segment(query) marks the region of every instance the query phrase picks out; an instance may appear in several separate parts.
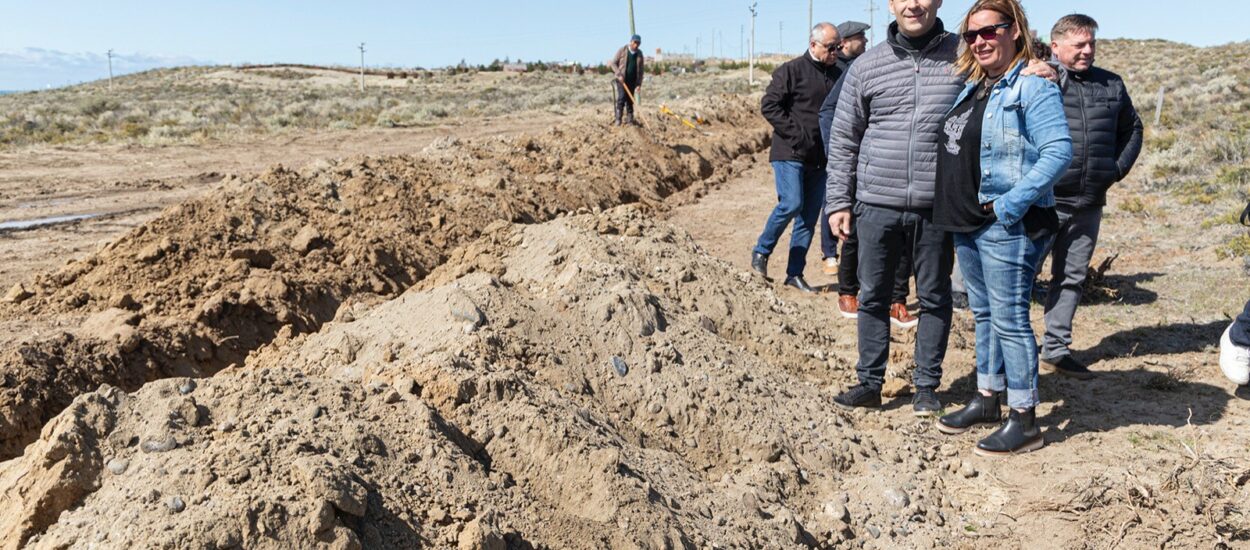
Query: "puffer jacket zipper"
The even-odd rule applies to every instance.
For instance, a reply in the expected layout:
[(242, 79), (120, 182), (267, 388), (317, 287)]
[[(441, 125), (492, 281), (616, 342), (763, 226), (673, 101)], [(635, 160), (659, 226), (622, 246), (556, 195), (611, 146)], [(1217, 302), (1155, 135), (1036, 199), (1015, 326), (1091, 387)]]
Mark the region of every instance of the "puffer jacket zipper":
[(921, 83), (920, 75), (921, 71), (920, 60), (929, 51), (942, 45), (950, 33), (943, 32), (931, 40), (922, 50), (910, 50), (897, 44), (892, 45), (908, 53), (913, 62), (913, 107), (911, 117), (911, 128), (909, 129), (907, 165), (907, 185), (905, 191), (905, 210), (911, 211), (911, 201), (914, 184), (914, 151), (916, 134), (915, 134), (918, 112), (921, 106), (921, 95), (920, 91)]
[[(1078, 182), (1079, 182), (1078, 197), (1083, 197), (1086, 193), (1088, 173), (1089, 154), (1088, 133), (1082, 137), (1081, 148), (1081, 170)], [(1081, 129), (1083, 133), (1088, 126), (1086, 110), (1086, 100), (1084, 92), (1084, 86), (1079, 80), (1073, 79), (1073, 84), (1077, 85), (1082, 124)]]

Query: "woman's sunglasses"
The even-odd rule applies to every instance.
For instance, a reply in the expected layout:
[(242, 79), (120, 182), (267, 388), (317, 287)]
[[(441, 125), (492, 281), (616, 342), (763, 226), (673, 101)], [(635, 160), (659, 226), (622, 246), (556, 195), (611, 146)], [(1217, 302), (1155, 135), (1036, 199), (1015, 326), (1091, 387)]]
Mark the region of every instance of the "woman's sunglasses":
[(962, 33), (962, 37), (966, 43), (970, 45), (975, 43), (978, 36), (985, 41), (993, 40), (998, 35), (998, 29), (1009, 29), (1014, 22), (1006, 22), (981, 28), (976, 30), (972, 30)]

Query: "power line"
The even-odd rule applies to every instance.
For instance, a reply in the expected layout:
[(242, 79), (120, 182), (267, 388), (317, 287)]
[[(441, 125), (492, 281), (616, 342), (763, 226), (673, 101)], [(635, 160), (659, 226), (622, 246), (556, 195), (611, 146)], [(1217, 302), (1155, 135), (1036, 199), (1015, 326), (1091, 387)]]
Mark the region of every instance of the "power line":
[(754, 2), (749, 8), (751, 15), (751, 35), (749, 55), (749, 84), (754, 86), (755, 82), (754, 77), (755, 53), (755, 24), (758, 13), (758, 2)]
[(361, 42), (358, 48), (360, 51), (360, 71), (359, 86), (359, 90), (362, 94), (364, 91), (364, 63), (365, 43)]
[(635, 28), (634, 8), (633, 4), (633, 0), (628, 0), (628, 8), (630, 32), (631, 36), (637, 34)]
[(112, 91), (113, 87), (113, 74), (112, 59), (114, 56), (114, 50), (109, 49), (106, 53), (108, 60), (109, 82), (109, 90)]

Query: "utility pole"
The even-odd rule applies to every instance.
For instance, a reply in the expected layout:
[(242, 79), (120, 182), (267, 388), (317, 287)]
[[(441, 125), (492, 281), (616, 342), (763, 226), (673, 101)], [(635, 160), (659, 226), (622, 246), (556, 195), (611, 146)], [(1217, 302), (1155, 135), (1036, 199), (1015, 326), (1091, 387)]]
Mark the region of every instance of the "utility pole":
[(779, 21), (779, 46), (778, 53), (784, 53), (785, 51), (784, 44), (783, 23)]
[(114, 55), (114, 50), (109, 49), (106, 53), (108, 60), (109, 81), (108, 82), (109, 86), (109, 90), (112, 91), (113, 87), (113, 76), (112, 59)]
[(757, 1), (750, 6), (749, 10), (751, 14), (751, 36), (749, 54), (749, 84), (753, 87), (755, 83), (754, 76), (755, 54), (755, 23), (758, 13), (757, 9), (758, 3)]
[(870, 47), (874, 44), (875, 38), (874, 34), (875, 20), (875, 12), (879, 9), (874, 0), (868, 0), (868, 7), (866, 11), (869, 13), (870, 25), (868, 33), (868, 47)]
[(813, 0), (809, 0), (809, 18), (808, 27), (809, 31), (814, 25), (813, 16)]
[(745, 52), (746, 54), (745, 45), (745, 25), (740, 25), (740, 51), (739, 60), (745, 58)]
[(364, 91), (364, 54), (366, 50), (364, 41), (357, 47), (360, 51), (360, 71), (359, 86), (359, 90), (362, 94)]
[(630, 32), (631, 36), (636, 34), (635, 25), (634, 11), (633, 4), (633, 0), (628, 0), (628, 8), (629, 20)]
[(711, 36), (711, 45), (709, 49), (709, 53), (708, 57), (712, 58), (716, 57), (716, 32), (717, 31), (713, 30)]

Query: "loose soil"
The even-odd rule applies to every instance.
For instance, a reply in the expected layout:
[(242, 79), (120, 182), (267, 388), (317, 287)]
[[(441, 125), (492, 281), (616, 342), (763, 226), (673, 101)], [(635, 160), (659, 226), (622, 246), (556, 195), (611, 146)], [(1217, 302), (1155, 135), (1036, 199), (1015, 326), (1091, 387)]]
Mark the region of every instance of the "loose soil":
[[(951, 437), (911, 415), (907, 394), (913, 333), (895, 331), (889, 376), (897, 394), (881, 411), (840, 412), (828, 400), (854, 381), (855, 325), (836, 316), (832, 294), (805, 295), (748, 272), (749, 247), (776, 197), (763, 152), (767, 137), (749, 99), (718, 98), (708, 137), (649, 118), (647, 130), (609, 130), (581, 119), (530, 136), (441, 141), (417, 155), (350, 159), (227, 179), (214, 191), (178, 206), (62, 270), (27, 280), (23, 298), (0, 309), (0, 321), (18, 327), (36, 317), (53, 317), (62, 325), (11, 349), (0, 364), (0, 419), (11, 459), (0, 464), (0, 547), (231, 547), (698, 548), (1246, 547), (1250, 536), (1245, 391), (1232, 389), (1215, 366), (1219, 333), (1250, 292), (1238, 263), (1210, 252), (1232, 229), (1184, 231), (1213, 208), (1183, 203), (1152, 220), (1119, 208), (1119, 197), (1154, 193), (1133, 178), (1114, 189), (1099, 255), (1121, 254), (1077, 318), (1076, 355), (1100, 373), (1089, 383), (1043, 376), (1040, 415), (1048, 447), (1028, 455), (993, 461), (969, 453), (982, 431)], [(971, 318), (957, 314), (941, 398), (955, 404), (973, 392)], [(808, 272), (816, 283), (832, 283), (812, 253)]]

